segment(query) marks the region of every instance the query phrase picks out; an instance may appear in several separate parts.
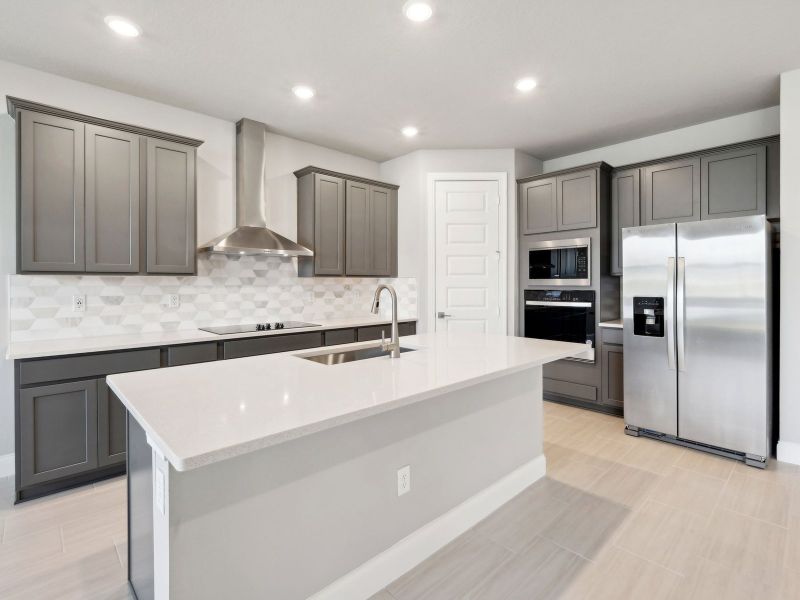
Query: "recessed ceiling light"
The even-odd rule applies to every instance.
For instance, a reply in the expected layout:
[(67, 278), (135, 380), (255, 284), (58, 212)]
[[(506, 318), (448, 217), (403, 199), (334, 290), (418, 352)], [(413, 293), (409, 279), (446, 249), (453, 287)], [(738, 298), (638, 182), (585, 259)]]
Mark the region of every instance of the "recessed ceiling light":
[(299, 98), (303, 100), (307, 100), (312, 98), (315, 94), (315, 91), (311, 87), (304, 85), (298, 85), (292, 88), (292, 92)]
[(411, 20), (417, 22), (423, 22), (429, 20), (433, 13), (431, 5), (426, 2), (415, 0), (409, 0), (403, 7), (403, 11), (406, 17)]
[(515, 84), (516, 89), (522, 92), (527, 92), (533, 90), (537, 86), (537, 82), (533, 79), (528, 77), (517, 80)]
[(134, 23), (122, 17), (110, 15), (111, 16), (106, 16), (104, 20), (107, 26), (113, 31), (119, 35), (125, 37), (138, 37), (141, 33), (141, 29)]
[(411, 137), (415, 137), (418, 133), (419, 132), (417, 127), (411, 126), (405, 126), (401, 131), (404, 136), (411, 138)]

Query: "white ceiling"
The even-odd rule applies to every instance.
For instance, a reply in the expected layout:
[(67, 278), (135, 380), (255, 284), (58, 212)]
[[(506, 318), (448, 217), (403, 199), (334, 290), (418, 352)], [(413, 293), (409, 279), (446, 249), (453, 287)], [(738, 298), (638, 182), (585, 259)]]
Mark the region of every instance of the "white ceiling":
[[(515, 147), (545, 159), (777, 104), (780, 72), (800, 67), (799, 0), (433, 0), (434, 18), (421, 26), (404, 19), (402, 0), (5, 0), (8, 4), (0, 21), (0, 58), (110, 88), (232, 120), (245, 116), (266, 122), (274, 131), (378, 160), (394, 157), (418, 148), (474, 148)], [(139, 24), (145, 33), (136, 40), (117, 38), (102, 22), (106, 14), (122, 14)], [(289, 91), (296, 83), (307, 83), (317, 89), (317, 97), (301, 104)], [(512, 83), (523, 74), (535, 77), (540, 86), (527, 96), (516, 92)], [(398, 132), (406, 124), (417, 124), (421, 135), (410, 141)]]

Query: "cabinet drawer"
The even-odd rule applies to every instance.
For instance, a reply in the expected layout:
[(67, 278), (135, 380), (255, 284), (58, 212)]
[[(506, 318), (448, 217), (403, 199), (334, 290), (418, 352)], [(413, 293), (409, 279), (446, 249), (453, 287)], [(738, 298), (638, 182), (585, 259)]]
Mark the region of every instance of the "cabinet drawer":
[(19, 380), (21, 385), (53, 381), (91, 377), (104, 376), (116, 373), (129, 372), (160, 367), (160, 351), (157, 347), (147, 349), (52, 358), (27, 360), (20, 363), (19, 368)]
[(356, 330), (351, 328), (349, 329), (329, 330), (324, 333), (325, 337), (325, 344), (326, 346), (351, 343), (356, 341)]
[(549, 393), (591, 402), (597, 402), (597, 387), (564, 381), (545, 378), (543, 380), (543, 390), (545, 394)]
[(323, 346), (322, 332), (305, 333), (255, 338), (225, 342), (223, 353), (225, 359), (236, 358), (312, 348)]
[(217, 358), (217, 345), (214, 341), (208, 343), (174, 346), (167, 349), (167, 365), (168, 367), (215, 361)]
[(623, 330), (620, 328), (612, 328), (600, 327), (601, 339), (604, 344), (616, 344), (623, 345)]
[(416, 335), (416, 322), (408, 322), (404, 323), (399, 323), (399, 335), (401, 336)]
[[(364, 341), (380, 340), (383, 334), (386, 339), (391, 338), (391, 323), (383, 325), (371, 326), (358, 328), (358, 342)], [(407, 322), (398, 324), (399, 336), (415, 335), (416, 331), (416, 322)]]

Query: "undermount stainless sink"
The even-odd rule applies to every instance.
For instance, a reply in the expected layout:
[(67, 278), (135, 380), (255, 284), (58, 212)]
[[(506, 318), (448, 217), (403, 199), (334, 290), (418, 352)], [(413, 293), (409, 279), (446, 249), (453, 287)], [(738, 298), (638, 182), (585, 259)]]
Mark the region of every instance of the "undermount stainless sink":
[[(333, 365), (374, 358), (390, 356), (391, 352), (384, 350), (380, 347), (368, 347), (358, 349), (329, 352), (298, 356), (300, 358), (326, 365)], [(400, 353), (414, 351), (414, 348), (400, 347)]]

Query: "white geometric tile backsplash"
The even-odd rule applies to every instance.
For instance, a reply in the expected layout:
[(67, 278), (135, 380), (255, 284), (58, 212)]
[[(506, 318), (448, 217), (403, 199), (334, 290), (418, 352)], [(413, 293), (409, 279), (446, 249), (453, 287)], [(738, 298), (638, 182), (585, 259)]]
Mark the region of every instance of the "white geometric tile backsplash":
[[(331, 277), (303, 278), (297, 276), (295, 262), (288, 258), (257, 256), (234, 256), (201, 254), (198, 258), (198, 276), (9, 275), (9, 337), (11, 342), (88, 337), (133, 333), (188, 330), (210, 325), (251, 323), (278, 320), (326, 320), (368, 315), (377, 282), (391, 283), (396, 287), (399, 301), (398, 311), (401, 318), (417, 317), (417, 288), (415, 278), (353, 278)], [(83, 294), (86, 298), (85, 313), (72, 312), (72, 298)], [(179, 308), (168, 308), (169, 294), (179, 294)], [(384, 301), (381, 311), (386, 317), (389, 303)]]

